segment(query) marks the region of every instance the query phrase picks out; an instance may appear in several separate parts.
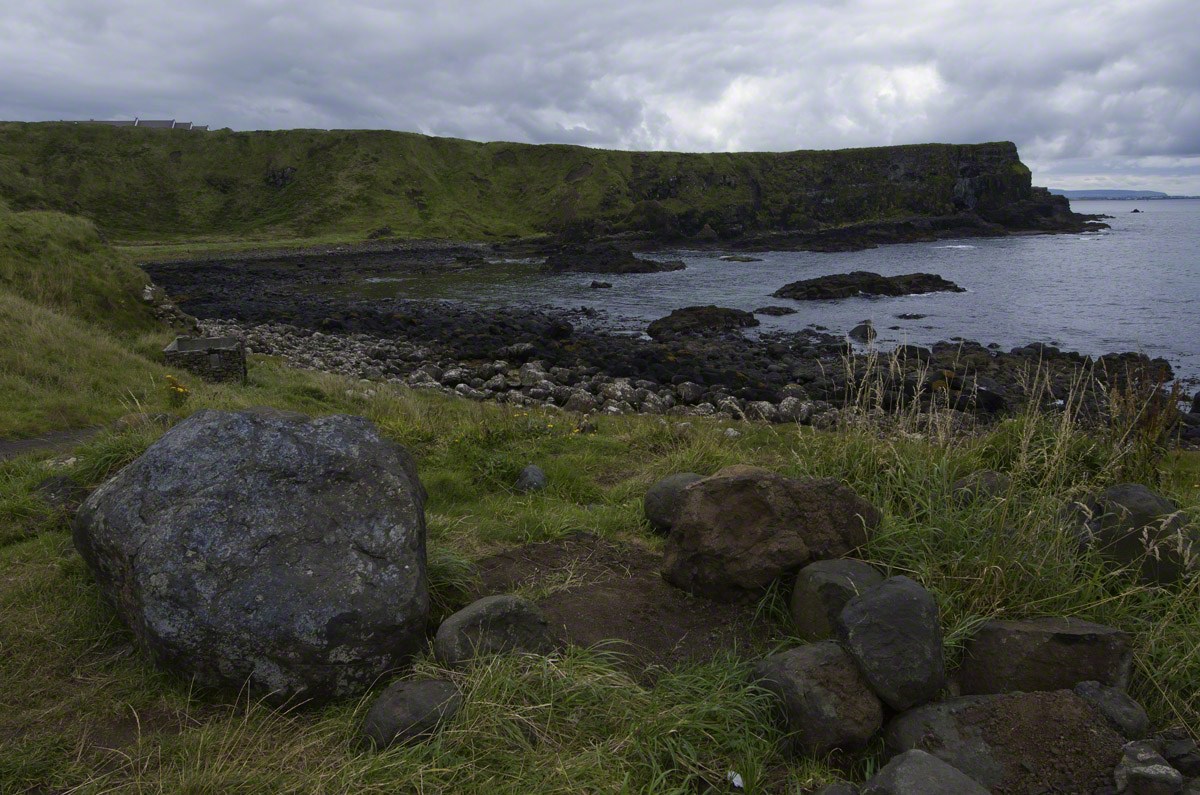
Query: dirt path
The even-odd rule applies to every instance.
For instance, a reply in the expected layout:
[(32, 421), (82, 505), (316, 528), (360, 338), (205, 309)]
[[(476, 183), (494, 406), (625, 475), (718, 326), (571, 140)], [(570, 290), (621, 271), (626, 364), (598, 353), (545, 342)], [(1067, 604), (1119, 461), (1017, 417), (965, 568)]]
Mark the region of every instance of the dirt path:
[(100, 431), (105, 426), (91, 426), (84, 428), (63, 430), (51, 432), (35, 437), (13, 440), (0, 440), (0, 461), (28, 453), (41, 450), (67, 450), (90, 438)]

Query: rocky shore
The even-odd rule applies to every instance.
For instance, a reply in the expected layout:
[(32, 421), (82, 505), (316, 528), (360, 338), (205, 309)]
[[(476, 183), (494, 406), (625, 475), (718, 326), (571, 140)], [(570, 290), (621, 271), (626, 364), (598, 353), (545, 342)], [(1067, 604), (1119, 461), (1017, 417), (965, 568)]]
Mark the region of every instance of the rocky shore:
[[(202, 319), (204, 334), (240, 336), (251, 352), (279, 356), (294, 365), (366, 379), (448, 391), (473, 399), (555, 407), (583, 413), (640, 413), (758, 419), (781, 422), (834, 422), (839, 408), (868, 394), (867, 404), (889, 409), (934, 403), (986, 420), (1035, 399), (1052, 408), (1072, 392), (1082, 367), (1100, 385), (1172, 377), (1170, 364), (1135, 353), (1113, 354), (1095, 359), (1042, 344), (1002, 351), (966, 340), (948, 340), (929, 347), (903, 346), (892, 355), (855, 353), (844, 338), (817, 328), (747, 337), (738, 326), (658, 329), (655, 340), (604, 332), (591, 311), (511, 307), (485, 309), (455, 301), (341, 298), (329, 290), (353, 274), (406, 269), (417, 275), (482, 265), (485, 252), (478, 247), (440, 244), (428, 247), (410, 245), (401, 250), (274, 256), (249, 261), (219, 260), (146, 264), (148, 272), (186, 311)], [(1101, 391), (1088, 389), (1083, 410), (1102, 413)], [(1043, 369), (1043, 387), (1030, 394), (1036, 369)]]

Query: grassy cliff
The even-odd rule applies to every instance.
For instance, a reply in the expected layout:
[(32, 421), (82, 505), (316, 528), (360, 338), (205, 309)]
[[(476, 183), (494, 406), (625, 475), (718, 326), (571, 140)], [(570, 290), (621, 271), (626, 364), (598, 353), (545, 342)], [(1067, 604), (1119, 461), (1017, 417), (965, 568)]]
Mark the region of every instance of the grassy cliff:
[(720, 154), (607, 151), (573, 146), (475, 142), (390, 131), (320, 131), (202, 132), (47, 123), (0, 123), (0, 196), (15, 209), (49, 209), (84, 215), (113, 237), (132, 240), (243, 236), (270, 237), (362, 236), (386, 225), (395, 236), (500, 239), (552, 231), (571, 221), (585, 221), (613, 231), (638, 230), (693, 235), (707, 226), (722, 237), (757, 231), (822, 229), (851, 223), (917, 215), (943, 215), (967, 207), (986, 211), (1030, 196), (1030, 174), (1010, 142), (969, 145), (936, 144), (851, 150)]

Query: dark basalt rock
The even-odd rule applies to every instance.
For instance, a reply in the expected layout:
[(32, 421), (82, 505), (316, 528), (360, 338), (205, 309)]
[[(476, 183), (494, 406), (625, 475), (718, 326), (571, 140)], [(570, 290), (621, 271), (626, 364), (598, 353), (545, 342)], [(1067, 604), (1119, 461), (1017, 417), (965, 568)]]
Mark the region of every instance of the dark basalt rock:
[(839, 638), (856, 662), (874, 691), (885, 703), (897, 710), (905, 710), (935, 698), (945, 681), (942, 633), (936, 599), (930, 592), (908, 577), (896, 575), (848, 600), (838, 617), (836, 629)]
[(1123, 631), (1079, 619), (1056, 617), (1045, 617), (1020, 621), (987, 621), (966, 644), (959, 679), (962, 694), (985, 694), (1009, 692), (1069, 689), (1084, 681), (1098, 681), (1107, 686), (1123, 687), (1128, 683), (1131, 663), (1130, 636)]
[(381, 437), (369, 419), (335, 415), (309, 421), (203, 409), (174, 427), (87, 499), (75, 517), (75, 544), (108, 600), (144, 650), (162, 666), (182, 672), (201, 686), (269, 693), (275, 700), (336, 698), (359, 694), (386, 672), (400, 666), (424, 646), (429, 603), (423, 498), (413, 459), (403, 447)]
[(652, 322), (648, 327), (649, 336), (657, 339), (667, 334), (692, 334), (710, 331), (718, 331), (758, 326), (761, 322), (750, 313), (735, 309), (707, 305), (687, 307), (673, 311), (670, 315)]
[(463, 697), (455, 684), (444, 679), (394, 682), (373, 703), (363, 724), (363, 739), (368, 746), (381, 751), (395, 744), (402, 744), (430, 736), (460, 709)]
[(779, 306), (765, 306), (754, 310), (754, 314), (760, 314), (774, 316), (781, 316), (795, 314), (799, 311), (791, 307)]
[(753, 676), (757, 684), (778, 697), (782, 722), (789, 732), (789, 748), (797, 753), (821, 756), (835, 749), (850, 751), (863, 748), (882, 725), (884, 709), (849, 655), (835, 641), (824, 641), (794, 648), (763, 659), (754, 666)]
[(873, 272), (856, 271), (846, 274), (837, 274), (793, 282), (777, 290), (773, 296), (798, 300), (831, 300), (859, 296), (871, 297), (878, 296), (896, 296), (944, 291), (961, 292), (966, 291), (954, 283), (934, 274), (917, 273), (886, 277)]
[(575, 272), (624, 274), (639, 273), (649, 273), (682, 270), (686, 267), (681, 261), (657, 261), (638, 258), (632, 253), (609, 244), (594, 244), (586, 246), (566, 246), (548, 256), (545, 263), (545, 271), (552, 273)]

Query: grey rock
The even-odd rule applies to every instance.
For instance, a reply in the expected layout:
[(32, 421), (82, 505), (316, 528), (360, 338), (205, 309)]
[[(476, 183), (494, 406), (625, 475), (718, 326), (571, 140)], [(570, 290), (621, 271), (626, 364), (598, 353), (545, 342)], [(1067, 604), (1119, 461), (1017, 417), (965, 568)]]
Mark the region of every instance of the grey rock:
[(990, 621), (985, 623), (965, 645), (963, 662), (958, 677), (962, 694), (973, 694), (1070, 689), (1080, 682), (1094, 680), (1108, 686), (1124, 688), (1128, 685), (1131, 663), (1130, 636), (1121, 630), (1073, 618), (1048, 617), (1021, 621)]
[(1075, 685), (1074, 692), (1097, 710), (1119, 732), (1127, 738), (1134, 739), (1145, 737), (1149, 727), (1148, 715), (1142, 706), (1131, 698), (1123, 689), (1104, 685), (1096, 681), (1085, 681)]
[(240, 410), (241, 412), (265, 419), (270, 419), (285, 422), (308, 422), (311, 418), (310, 416), (299, 412), (267, 406), (255, 406)]
[(379, 750), (431, 735), (458, 711), (462, 703), (461, 693), (453, 683), (445, 680), (395, 681), (373, 703), (364, 721), (362, 732), (368, 744)]
[(704, 476), (696, 473), (686, 472), (671, 475), (661, 479), (649, 488), (644, 499), (644, 514), (654, 529), (664, 532), (669, 532), (677, 515), (683, 490), (690, 483), (703, 479)]
[(878, 334), (871, 323), (863, 323), (854, 327), (848, 332), (848, 336), (852, 339), (862, 342), (868, 342), (875, 339)]
[(833, 640), (799, 647), (767, 657), (754, 666), (753, 675), (758, 684), (779, 697), (783, 722), (789, 733), (789, 744), (793, 752), (821, 756), (835, 749), (852, 750), (862, 749), (881, 726), (883, 715), (882, 705), (858, 670), (850, 656)]
[(1196, 565), (1196, 557), (1200, 549), (1200, 537), (1188, 525), (1187, 517), (1164, 497), (1140, 484), (1124, 483), (1106, 489), (1077, 505), (1075, 533), (1081, 548), (1094, 548), (1105, 558), (1123, 567), (1131, 567), (1145, 583), (1168, 584), (1176, 582)]
[(897, 755), (861, 788), (860, 795), (987, 795), (988, 791), (972, 778), (939, 758), (921, 750), (913, 749)]
[(517, 479), (515, 486), (518, 492), (529, 493), (543, 490), (547, 485), (547, 477), (543, 471), (535, 465), (531, 464), (522, 470)]
[(589, 393), (582, 389), (575, 389), (571, 393), (567, 400), (563, 406), (564, 410), (581, 413), (588, 413), (595, 410), (597, 403), (596, 399)]
[(1113, 778), (1118, 792), (1130, 795), (1176, 795), (1184, 785), (1184, 776), (1170, 765), (1149, 743), (1139, 742), (1131, 742), (1124, 746), (1121, 759), (1114, 771)]
[(839, 782), (837, 783), (829, 784), (822, 787), (815, 791), (814, 795), (860, 795), (860, 788), (856, 785), (845, 782)]
[(952, 493), (957, 501), (964, 504), (973, 500), (1001, 498), (1007, 494), (1011, 486), (1011, 479), (1007, 475), (991, 470), (979, 470), (955, 481), (951, 487)]
[(834, 636), (837, 619), (846, 603), (850, 599), (882, 583), (884, 578), (874, 567), (863, 561), (846, 558), (818, 561), (805, 566), (797, 575), (790, 602), (791, 614), (800, 637), (810, 641), (826, 639)]
[(369, 419), (336, 415), (304, 422), (204, 409), (168, 431), (139, 458), (94, 492), (75, 515), (75, 544), (100, 585), (100, 590), (154, 661), (194, 678), (202, 686), (239, 688), (245, 685), (278, 698), (324, 699), (361, 693), (381, 674), (404, 663), (423, 646), (429, 605), (423, 503), (412, 457), (400, 446), (381, 437)]
[(796, 422), (802, 424), (806, 423), (811, 417), (813, 412), (813, 404), (805, 399), (789, 396), (780, 401), (778, 409), (778, 420), (785, 422)]
[(837, 633), (879, 697), (893, 709), (902, 710), (927, 702), (936, 696), (945, 683), (945, 668), (938, 608), (934, 596), (909, 577), (899, 576), (886, 579), (883, 583), (852, 598), (846, 603), (837, 620)]
[(559, 642), (541, 611), (529, 600), (513, 595), (494, 595), (478, 600), (452, 615), (442, 622), (435, 636), (433, 647), (436, 658), (444, 665), (455, 666), (477, 657), (509, 652), (549, 653), (559, 646)]
[(897, 753), (915, 749), (927, 749), (943, 760), (986, 786), (995, 786), (1004, 780), (1006, 772), (1004, 764), (984, 738), (981, 727), (974, 721), (963, 717), (974, 708), (999, 696), (968, 696), (927, 704), (899, 715), (887, 725), (885, 739), (888, 749)]
[(51, 476), (39, 481), (33, 489), (34, 494), (51, 507), (64, 511), (73, 511), (88, 498), (89, 490), (77, 483), (68, 476)]
[(682, 402), (688, 404), (695, 404), (701, 401), (705, 393), (704, 388), (692, 382), (684, 382), (679, 384), (676, 388)]
[(1200, 749), (1195, 741), (1182, 731), (1177, 731), (1173, 737), (1171, 733), (1164, 737), (1162, 753), (1170, 764), (1186, 776), (1200, 776)]
[(745, 411), (747, 418), (754, 420), (759, 420), (769, 422), (774, 422), (778, 417), (778, 411), (774, 404), (767, 401), (751, 401), (746, 407)]

